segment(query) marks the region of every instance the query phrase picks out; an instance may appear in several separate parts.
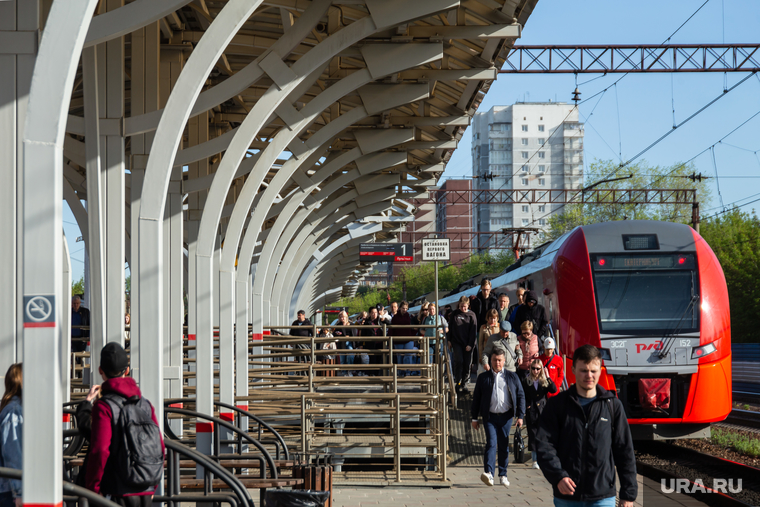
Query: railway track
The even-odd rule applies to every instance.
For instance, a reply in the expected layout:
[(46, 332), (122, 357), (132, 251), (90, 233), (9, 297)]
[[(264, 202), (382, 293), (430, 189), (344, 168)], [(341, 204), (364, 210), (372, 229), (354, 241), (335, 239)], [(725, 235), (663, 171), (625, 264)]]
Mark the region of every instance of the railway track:
[(733, 409), (724, 422), (728, 424), (745, 427), (747, 428), (760, 429), (760, 412), (740, 409)]
[(638, 473), (660, 484), (664, 492), (669, 492), (673, 488), (713, 507), (743, 507), (760, 505), (760, 469), (752, 467), (663, 442), (641, 442), (636, 451)]

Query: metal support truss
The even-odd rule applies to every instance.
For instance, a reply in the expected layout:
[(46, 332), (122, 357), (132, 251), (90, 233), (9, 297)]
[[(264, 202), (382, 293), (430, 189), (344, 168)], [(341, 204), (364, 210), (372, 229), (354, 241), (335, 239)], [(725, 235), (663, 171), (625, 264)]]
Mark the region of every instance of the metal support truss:
[(674, 205), (693, 204), (696, 200), (696, 189), (641, 189), (539, 190), (535, 189), (525, 190), (506, 189), (484, 190), (438, 190), (431, 196), (435, 204), (449, 205), (460, 204), (567, 204), (571, 203), (586, 204), (657, 205), (665, 204)]
[(665, 72), (755, 72), (760, 71), (760, 44), (677, 44), (672, 45), (574, 45), (552, 46), (514, 46), (499, 73), (614, 73)]

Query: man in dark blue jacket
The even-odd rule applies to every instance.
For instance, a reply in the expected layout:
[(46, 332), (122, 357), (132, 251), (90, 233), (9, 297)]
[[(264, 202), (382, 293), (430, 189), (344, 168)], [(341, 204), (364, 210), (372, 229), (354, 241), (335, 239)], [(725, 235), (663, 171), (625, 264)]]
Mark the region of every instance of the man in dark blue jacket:
[(514, 373), (504, 369), (506, 351), (501, 348), (495, 348), (491, 355), (491, 370), (481, 373), (477, 379), (471, 407), (472, 426), (475, 431), (479, 428), (478, 416), (482, 417), (486, 433), (486, 446), (484, 456), (484, 472), (480, 479), (488, 486), (494, 486), (494, 463), (498, 447), (498, 459), (500, 483), (507, 488), (510, 484), (507, 477), (509, 434), (513, 417), (517, 419), (516, 428), (522, 427), (525, 410), (525, 396), (518, 376)]
[(598, 348), (585, 344), (574, 351), (572, 368), (577, 382), (567, 390), (549, 399), (539, 421), (539, 427), (536, 437), (538, 463), (543, 474), (553, 487), (555, 507), (615, 507), (616, 486), (615, 473), (616, 467), (620, 483), (620, 507), (632, 507), (637, 495), (637, 482), (634, 450), (630, 431), (622, 403), (613, 393), (597, 385), (601, 369), (601, 355)]

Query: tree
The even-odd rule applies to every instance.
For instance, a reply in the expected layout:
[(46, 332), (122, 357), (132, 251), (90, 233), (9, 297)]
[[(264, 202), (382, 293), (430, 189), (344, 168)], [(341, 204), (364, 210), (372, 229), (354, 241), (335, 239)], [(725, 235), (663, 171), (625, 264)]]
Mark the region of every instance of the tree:
[[(439, 291), (450, 291), (466, 280), (474, 276), (485, 273), (497, 273), (501, 272), (515, 261), (513, 254), (507, 250), (495, 255), (487, 253), (471, 255), (461, 266), (453, 265), (439, 266)], [(420, 296), (433, 292), (435, 284), (435, 274), (434, 263), (427, 262), (414, 266), (405, 267), (402, 271), (402, 279), (406, 281), (407, 300), (410, 302)], [(379, 303), (386, 305), (385, 290), (374, 292), (360, 287), (356, 297), (343, 299), (335, 304), (339, 306), (347, 306), (350, 314), (366, 310), (369, 306), (373, 306)], [(389, 288), (392, 301), (401, 301), (403, 297), (403, 284), (401, 280), (396, 280)]]
[(83, 295), (84, 293), (84, 276), (83, 276), (77, 281), (73, 281), (72, 279), (72, 295)]
[[(567, 204), (551, 215), (548, 221), (549, 229), (542, 237), (543, 241), (553, 240), (578, 226), (617, 220), (659, 220), (683, 223), (690, 223), (692, 215), (692, 204), (682, 204), (625, 205), (611, 203), (596, 204)], [(624, 176), (631, 174), (632, 178), (598, 184), (594, 189), (672, 189), (693, 188), (697, 190), (697, 199), (703, 207), (710, 202), (710, 191), (706, 181), (692, 181), (689, 176), (696, 173), (695, 165), (691, 164), (677, 164), (669, 167), (651, 166), (644, 162), (633, 164), (620, 169), (614, 161), (597, 161), (591, 164), (585, 178), (588, 187), (596, 182)]]
[(728, 288), (731, 317), (732, 338), (733, 342), (759, 342), (755, 330), (757, 317), (760, 313), (760, 221), (755, 213), (745, 213), (735, 208), (725, 213), (702, 221), (700, 228), (700, 233), (714, 251), (720, 262), (724, 272)]

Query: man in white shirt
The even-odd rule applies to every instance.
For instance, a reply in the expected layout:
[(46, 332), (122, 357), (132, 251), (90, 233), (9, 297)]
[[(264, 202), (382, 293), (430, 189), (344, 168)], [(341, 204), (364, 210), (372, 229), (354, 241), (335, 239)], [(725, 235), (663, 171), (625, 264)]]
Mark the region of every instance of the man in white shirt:
[(519, 379), (516, 374), (504, 369), (506, 352), (501, 348), (495, 348), (491, 356), (491, 370), (481, 373), (477, 379), (471, 406), (472, 429), (479, 430), (478, 415), (482, 417), (486, 435), (486, 446), (484, 456), (484, 472), (480, 479), (488, 486), (494, 486), (494, 464), (498, 448), (498, 459), (500, 484), (506, 487), (510, 484), (507, 477), (509, 434), (513, 418), (517, 418), (516, 425), (518, 429), (522, 426), (525, 412), (525, 396)]

